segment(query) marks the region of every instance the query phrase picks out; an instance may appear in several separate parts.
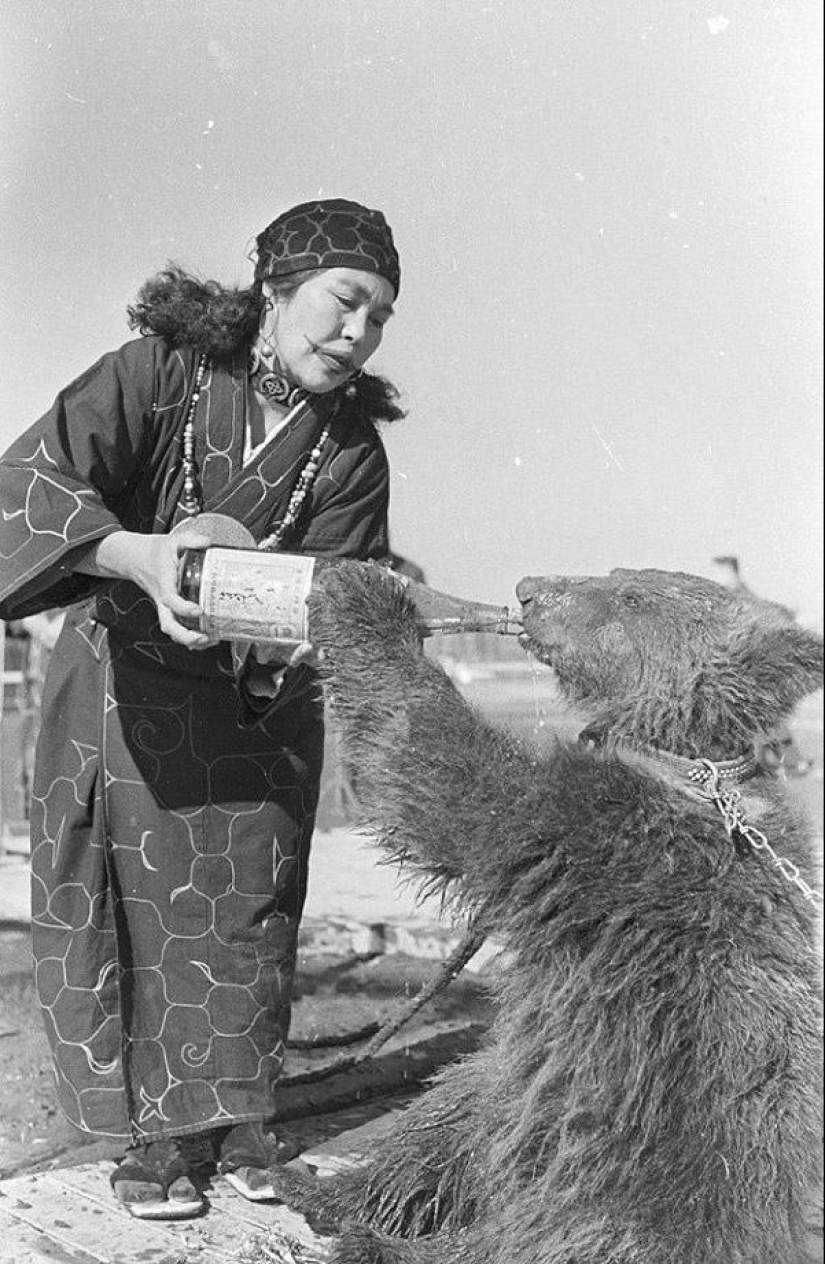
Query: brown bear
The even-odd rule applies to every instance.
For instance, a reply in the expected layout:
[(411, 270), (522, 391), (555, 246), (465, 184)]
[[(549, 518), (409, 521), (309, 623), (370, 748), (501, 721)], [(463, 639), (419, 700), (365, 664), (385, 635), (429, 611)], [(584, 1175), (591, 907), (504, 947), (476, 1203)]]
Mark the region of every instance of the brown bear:
[(422, 654), (413, 605), (400, 584), (374, 565), (349, 562), (324, 570), (309, 613), (365, 822), (389, 856), (485, 925), (505, 950), (492, 980), (498, 1015), (482, 1048), (447, 1069), (405, 1112), (365, 1169), (335, 1183), (285, 1191), (306, 1210), (335, 1207), (343, 1225), (332, 1255), (341, 1264), (797, 1264), (817, 1258), (805, 1231), (816, 1194), (821, 1143), (820, 994), (810, 827), (780, 780), (757, 766), (753, 749), (823, 678), (822, 639), (701, 577), (653, 570), (614, 570), (606, 578), (526, 578), (519, 585), (526, 648), (554, 669), (562, 693), (592, 720), (578, 742), (561, 740), (545, 754), (490, 724), (464, 701), (438, 666)]

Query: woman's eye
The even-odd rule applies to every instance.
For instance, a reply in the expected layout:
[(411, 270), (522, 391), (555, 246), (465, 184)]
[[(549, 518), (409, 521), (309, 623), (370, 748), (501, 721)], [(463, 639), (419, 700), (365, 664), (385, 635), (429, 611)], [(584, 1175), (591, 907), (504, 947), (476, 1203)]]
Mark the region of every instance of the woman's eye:
[(339, 303), (341, 305), (346, 308), (351, 309), (355, 306), (355, 301), (349, 296), (341, 294), (335, 293), (334, 296)]

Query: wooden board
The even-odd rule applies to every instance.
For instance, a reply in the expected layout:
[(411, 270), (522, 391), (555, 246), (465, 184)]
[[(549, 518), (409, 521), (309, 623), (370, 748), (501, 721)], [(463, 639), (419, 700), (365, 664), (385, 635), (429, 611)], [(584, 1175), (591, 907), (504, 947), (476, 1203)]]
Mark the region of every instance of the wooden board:
[(71, 1264), (99, 1264), (99, 1260), (85, 1252), (65, 1245), (49, 1237), (41, 1230), (5, 1212), (0, 1205), (0, 1257), (8, 1264)]
[(307, 1167), (316, 1175), (322, 1178), (364, 1163), (368, 1159), (375, 1144), (391, 1130), (400, 1111), (396, 1109), (387, 1112), (326, 1142), (322, 1145), (305, 1150), (295, 1162)]
[[(0, 1261), (4, 1264), (133, 1264), (229, 1264), (243, 1261), (258, 1236), (266, 1241), (268, 1257), (286, 1264), (307, 1264), (325, 1258), (324, 1240), (314, 1235), (301, 1217), (280, 1204), (249, 1203), (217, 1176), (206, 1191), (207, 1213), (198, 1219), (177, 1222), (137, 1220), (116, 1203), (109, 1181), (110, 1160), (22, 1175), (0, 1182)], [(321, 1178), (364, 1162), (377, 1140), (391, 1128), (395, 1113), (393, 1094), (433, 1073), (437, 1067), (476, 1046), (483, 1028), (475, 1023), (447, 1022), (419, 1029), (412, 1037), (399, 1032), (370, 1063), (348, 1068), (319, 1081), (285, 1086), (279, 1096), (279, 1114), (287, 1118), (318, 1116), (344, 1104), (380, 1098), (387, 1108), (383, 1113), (318, 1145), (308, 1145), (298, 1160)]]
[[(114, 1203), (106, 1168), (96, 1165), (91, 1170), (82, 1168), (25, 1176), (6, 1181), (0, 1187), (1, 1207), (30, 1234), (34, 1231), (72, 1257), (71, 1253), (82, 1253), (98, 1264), (111, 1264), (115, 1261), (135, 1259), (137, 1249), (144, 1264), (165, 1264), (181, 1253), (179, 1239), (164, 1225), (136, 1221)], [(218, 1256), (206, 1257), (207, 1264), (217, 1264)], [(12, 1252), (17, 1248), (14, 1237), (8, 1245)], [(19, 1264), (14, 1254), (9, 1257), (9, 1264)]]
[(124, 1264), (179, 1264), (183, 1259), (205, 1264), (221, 1264), (240, 1259), (254, 1237), (265, 1234), (268, 1241), (284, 1240), (284, 1264), (291, 1264), (289, 1245), (296, 1243), (319, 1252), (324, 1244), (311, 1231), (300, 1216), (277, 1204), (249, 1203), (218, 1178), (207, 1192), (208, 1214), (195, 1220), (174, 1222), (137, 1220), (115, 1203), (108, 1179), (110, 1165), (94, 1164), (16, 1178), (0, 1184), (0, 1223), (4, 1228), (0, 1257), (6, 1264)]
[[(25, 1175), (0, 1182), (0, 1260), (5, 1264), (182, 1264), (183, 1260), (206, 1264), (227, 1264), (242, 1260), (261, 1236), (270, 1252), (279, 1248), (281, 1264), (302, 1264), (325, 1258), (324, 1240), (313, 1234), (301, 1216), (278, 1204), (250, 1204), (217, 1177), (206, 1191), (209, 1213), (198, 1219), (176, 1222), (138, 1221), (115, 1203), (109, 1182), (110, 1163), (105, 1162)], [(303, 1153), (298, 1160), (322, 1178), (363, 1161), (378, 1138), (388, 1131), (398, 1110), (393, 1110)]]

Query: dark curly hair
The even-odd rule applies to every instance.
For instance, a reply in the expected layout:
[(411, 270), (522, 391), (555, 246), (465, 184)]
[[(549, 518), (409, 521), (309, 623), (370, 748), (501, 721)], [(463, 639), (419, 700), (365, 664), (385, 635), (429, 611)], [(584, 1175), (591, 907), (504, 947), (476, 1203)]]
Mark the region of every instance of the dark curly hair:
[[(260, 280), (248, 288), (226, 287), (213, 280), (203, 280), (188, 273), (178, 265), (171, 264), (145, 282), (127, 312), (130, 327), (145, 335), (154, 334), (163, 337), (173, 346), (190, 345), (206, 353), (218, 364), (226, 364), (251, 346), (259, 327), (264, 298)], [(398, 402), (399, 392), (385, 377), (362, 372), (355, 385), (355, 403), (372, 422), (392, 422), (406, 415)], [(295, 289), (306, 276), (299, 276), (279, 286), (285, 292)]]

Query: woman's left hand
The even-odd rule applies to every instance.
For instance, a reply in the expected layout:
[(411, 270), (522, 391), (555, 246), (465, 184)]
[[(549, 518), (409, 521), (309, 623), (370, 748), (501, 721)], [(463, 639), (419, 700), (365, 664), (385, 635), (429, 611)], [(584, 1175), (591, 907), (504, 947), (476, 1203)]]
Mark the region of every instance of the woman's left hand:
[(199, 533), (196, 523), (186, 524), (169, 535), (116, 531), (100, 540), (76, 565), (76, 569), (84, 573), (114, 578), (125, 578), (139, 585), (154, 600), (161, 630), (177, 643), (194, 650), (201, 650), (217, 643), (217, 639), (187, 625), (198, 621), (202, 611), (198, 604), (184, 599), (179, 593), (179, 571), (182, 554), (189, 548), (207, 547), (211, 540)]

